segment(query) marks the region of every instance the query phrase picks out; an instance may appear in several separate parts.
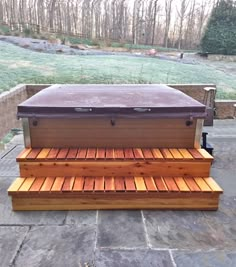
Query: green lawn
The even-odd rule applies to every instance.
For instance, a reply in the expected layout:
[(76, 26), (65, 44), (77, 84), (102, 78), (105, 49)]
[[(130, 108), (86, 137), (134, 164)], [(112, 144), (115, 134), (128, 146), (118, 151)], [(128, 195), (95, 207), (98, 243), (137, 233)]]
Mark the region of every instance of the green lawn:
[(146, 58), (123, 56), (80, 56), (62, 55), (46, 54), (31, 51), (0, 41), (0, 92), (8, 89), (20, 83), (215, 83), (218, 88), (218, 98), (236, 99), (236, 81), (235, 76), (216, 69), (212, 66), (207, 66), (202, 63), (195, 65), (185, 64), (153, 58)]

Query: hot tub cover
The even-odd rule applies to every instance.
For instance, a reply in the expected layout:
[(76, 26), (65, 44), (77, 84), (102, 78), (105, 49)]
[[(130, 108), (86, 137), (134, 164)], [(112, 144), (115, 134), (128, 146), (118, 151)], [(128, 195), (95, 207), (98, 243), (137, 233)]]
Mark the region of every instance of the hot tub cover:
[(136, 85), (62, 85), (56, 84), (41, 91), (22, 103), (18, 107), (18, 118), (40, 118), (44, 117), (49, 118), (73, 118), (105, 116), (132, 117), (134, 118), (138, 117), (171, 118), (204, 118), (206, 114), (204, 105), (190, 97), (180, 91), (165, 85), (143, 85), (145, 84)]

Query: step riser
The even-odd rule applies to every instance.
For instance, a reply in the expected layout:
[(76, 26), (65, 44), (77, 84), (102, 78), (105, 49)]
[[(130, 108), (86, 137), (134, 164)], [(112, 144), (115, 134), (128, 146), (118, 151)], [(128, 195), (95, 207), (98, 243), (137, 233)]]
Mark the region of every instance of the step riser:
[(20, 173), (21, 177), (28, 177), (32, 176), (36, 177), (47, 176), (195, 176), (206, 177), (210, 175), (211, 162), (207, 161), (195, 162), (175, 162), (171, 161), (159, 162), (143, 161), (137, 162), (131, 161), (99, 162), (100, 161), (94, 162), (85, 161), (81, 162), (73, 162), (67, 161), (66, 163), (57, 161), (58, 162), (36, 162), (20, 163)]
[(38, 198), (30, 197), (22, 197), (12, 196), (12, 202), (13, 210), (17, 211), (24, 210), (85, 210), (108, 209), (157, 209), (192, 210), (218, 210), (219, 194), (206, 193), (200, 197), (196, 197), (191, 194), (190, 193), (188, 198), (185, 193), (179, 193), (178, 196), (162, 197), (143, 197), (143, 193), (138, 196), (134, 193), (133, 196), (128, 197), (124, 196), (118, 198), (114, 198), (110, 195), (105, 197), (101, 194), (100, 196), (96, 195), (97, 196), (82, 197), (84, 196), (78, 197), (53, 198), (45, 197)]

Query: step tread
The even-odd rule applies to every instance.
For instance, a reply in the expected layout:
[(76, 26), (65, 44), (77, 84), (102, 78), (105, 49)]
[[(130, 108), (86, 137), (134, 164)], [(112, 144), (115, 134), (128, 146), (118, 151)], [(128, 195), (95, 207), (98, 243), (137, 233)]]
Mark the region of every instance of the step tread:
[(79, 149), (71, 148), (40, 148), (42, 149), (35, 148), (31, 149), (27, 148), (22, 151), (18, 156), (16, 160), (19, 162), (26, 161), (60, 161), (65, 160), (69, 161), (84, 160), (181, 160), (190, 160), (188, 161), (197, 160), (205, 160), (210, 161), (214, 159), (207, 151), (203, 149), (169, 148), (127, 148), (123, 149), (109, 148), (77, 148)]
[(177, 193), (222, 193), (223, 191), (220, 187), (214, 180), (212, 177), (135, 177), (131, 176), (129, 177), (35, 177), (17, 178), (8, 189), (8, 194), (11, 195), (23, 193), (35, 194), (36, 193), (62, 193), (89, 192), (93, 193), (100, 192), (127, 192), (166, 193), (174, 192)]

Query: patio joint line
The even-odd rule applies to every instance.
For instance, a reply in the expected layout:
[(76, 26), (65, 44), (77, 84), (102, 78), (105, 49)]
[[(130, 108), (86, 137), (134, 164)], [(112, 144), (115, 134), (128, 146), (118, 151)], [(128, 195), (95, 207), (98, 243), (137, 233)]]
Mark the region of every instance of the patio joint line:
[(171, 261), (173, 265), (173, 267), (177, 267), (177, 263), (176, 265), (172, 252), (172, 250), (171, 249), (167, 250), (169, 251)]
[(143, 225), (145, 237), (147, 245), (148, 248), (152, 248), (151, 242), (150, 242), (147, 230), (146, 224), (145, 220), (146, 222), (145, 216), (144, 218), (143, 210), (141, 210), (141, 214)]

